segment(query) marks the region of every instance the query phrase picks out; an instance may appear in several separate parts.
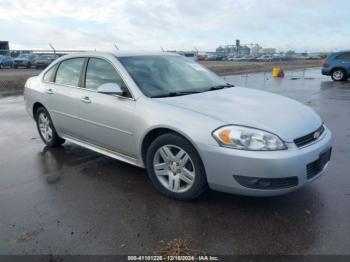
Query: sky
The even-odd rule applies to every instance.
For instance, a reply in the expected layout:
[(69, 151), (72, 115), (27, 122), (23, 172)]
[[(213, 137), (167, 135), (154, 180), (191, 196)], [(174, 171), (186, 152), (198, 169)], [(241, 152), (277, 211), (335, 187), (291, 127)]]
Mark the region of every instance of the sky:
[(88, 0), (0, 0), (0, 40), (9, 40), (11, 49), (49, 49), (49, 42), (58, 50), (114, 50), (114, 43), (122, 50), (158, 50), (162, 47), (166, 50), (193, 50), (212, 51), (220, 45), (233, 44), (236, 39), (240, 39), (242, 44), (253, 44), (257, 43), (266, 48), (273, 47), (280, 51), (294, 50), (301, 52), (335, 51), (339, 50), (350, 49), (350, 29), (349, 0)]

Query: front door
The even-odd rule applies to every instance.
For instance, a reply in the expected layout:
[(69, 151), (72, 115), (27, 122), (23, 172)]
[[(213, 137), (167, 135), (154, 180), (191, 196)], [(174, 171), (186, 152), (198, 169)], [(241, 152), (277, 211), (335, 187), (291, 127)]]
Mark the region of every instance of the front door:
[[(80, 89), (80, 99), (78, 103), (78, 113), (80, 121), (80, 128), (83, 139), (92, 144), (124, 154), (133, 157), (136, 152), (136, 146), (133, 135), (134, 131), (134, 122), (135, 102), (130, 96), (125, 84), (111, 63), (103, 59), (97, 58), (90, 58), (87, 65), (85, 80), (85, 88)], [(125, 96), (118, 96), (98, 93), (96, 88), (105, 83), (117, 83), (121, 88), (125, 90)]]

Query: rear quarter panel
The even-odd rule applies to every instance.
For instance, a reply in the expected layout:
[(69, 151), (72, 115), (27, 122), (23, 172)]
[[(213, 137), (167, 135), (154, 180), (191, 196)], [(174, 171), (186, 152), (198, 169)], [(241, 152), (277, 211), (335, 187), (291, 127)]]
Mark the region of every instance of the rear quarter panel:
[(26, 110), (31, 117), (34, 118), (33, 111), (34, 104), (37, 102), (42, 104), (42, 105), (46, 107), (46, 102), (43, 84), (41, 81), (41, 75), (29, 78), (25, 84), (24, 91), (24, 96), (25, 106)]

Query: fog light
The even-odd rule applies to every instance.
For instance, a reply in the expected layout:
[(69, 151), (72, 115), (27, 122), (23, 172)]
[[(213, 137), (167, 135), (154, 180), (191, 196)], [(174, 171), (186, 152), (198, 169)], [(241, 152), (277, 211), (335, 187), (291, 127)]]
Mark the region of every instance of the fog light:
[(293, 187), (298, 185), (298, 179), (297, 177), (277, 178), (264, 178), (252, 177), (233, 175), (234, 179), (241, 185), (248, 188), (257, 189), (266, 189), (264, 190), (273, 189), (280, 189)]

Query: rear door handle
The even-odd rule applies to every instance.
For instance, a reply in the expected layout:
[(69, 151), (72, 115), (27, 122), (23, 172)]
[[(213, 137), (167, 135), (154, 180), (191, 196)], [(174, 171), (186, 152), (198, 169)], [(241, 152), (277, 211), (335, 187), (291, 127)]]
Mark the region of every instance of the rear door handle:
[(85, 103), (91, 103), (91, 101), (89, 97), (87, 96), (83, 97), (80, 99), (80, 100)]
[(50, 88), (48, 90), (47, 88), (45, 92), (48, 94), (54, 94), (53, 90)]

